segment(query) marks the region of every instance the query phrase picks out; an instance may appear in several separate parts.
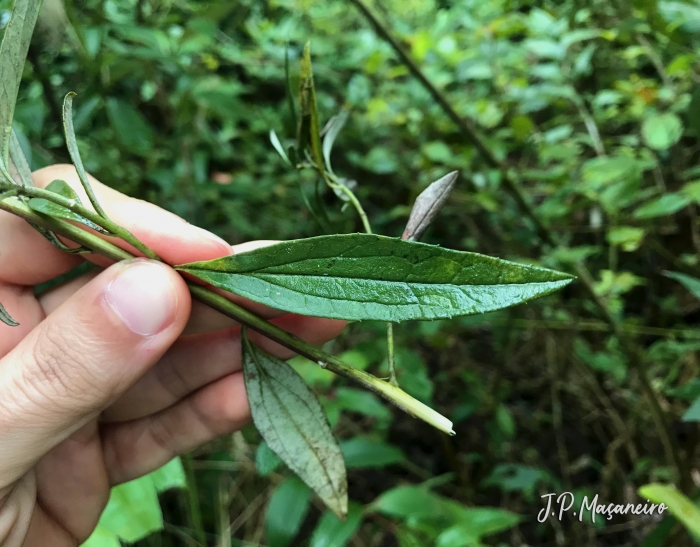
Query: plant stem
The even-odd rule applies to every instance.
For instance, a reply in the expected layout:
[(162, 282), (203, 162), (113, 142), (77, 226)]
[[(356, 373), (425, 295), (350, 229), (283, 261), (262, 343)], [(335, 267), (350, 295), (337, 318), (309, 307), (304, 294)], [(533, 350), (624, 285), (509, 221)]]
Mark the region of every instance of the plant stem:
[[(460, 116), (446, 97), (427, 77), (390, 31), (369, 9), (363, 0), (348, 0), (358, 8), (375, 29), (379, 35), (387, 41), (412, 74), (417, 78), (440, 106), (445, 113), (457, 126), (466, 139), (478, 150), (488, 165), (500, 171), (502, 183), (514, 199), (518, 206), (534, 225), (541, 243), (553, 247), (559, 246), (558, 238), (543, 223), (521, 189), (519, 184), (510, 174), (505, 163), (501, 161), (480, 136), (471, 121)], [(691, 485), (690, 478), (684, 467), (676, 439), (672, 436), (657, 393), (649, 380), (643, 351), (627, 337), (620, 327), (620, 323), (613, 315), (602, 297), (597, 294), (591, 273), (581, 260), (574, 263), (574, 270), (589, 295), (614, 333), (621, 342), (622, 347), (631, 366), (635, 368), (644, 394), (649, 400), (651, 412), (657, 432), (663, 446), (666, 460), (685, 491)]]
[[(358, 383), (380, 395), (406, 412), (425, 421), (444, 432), (453, 434), (451, 422), (435, 411), (410, 396), (395, 386), (359, 369), (354, 368), (335, 357), (272, 324), (221, 296), (195, 283), (188, 282), (188, 286), (193, 297), (218, 311), (258, 332), (335, 373)], [(96, 253), (117, 261), (134, 258), (133, 254), (120, 248), (96, 235), (64, 221), (36, 213), (18, 198), (14, 197), (0, 201), (0, 209), (7, 211), (74, 241)], [(47, 192), (49, 200), (59, 195)]]
[(394, 343), (393, 328), (393, 323), (387, 321), (387, 332), (388, 354), (388, 365), (390, 374), (390, 378), (389, 382), (394, 386), (398, 386), (395, 369)]

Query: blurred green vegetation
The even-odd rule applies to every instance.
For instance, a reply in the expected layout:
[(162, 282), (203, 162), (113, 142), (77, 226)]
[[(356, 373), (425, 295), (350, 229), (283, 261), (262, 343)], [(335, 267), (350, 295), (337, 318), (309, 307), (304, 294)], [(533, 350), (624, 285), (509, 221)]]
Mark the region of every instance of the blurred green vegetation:
[[(576, 261), (586, 262), (596, 297), (620, 328), (616, 334), (581, 281), (554, 295), (507, 311), (447, 321), (405, 323), (397, 327), (397, 368), (401, 387), (455, 420), (456, 437), (450, 439), (300, 358), (293, 363), (319, 394), (342, 444), (350, 472), (351, 515), (345, 524), (324, 512), (305, 486), (287, 473), (251, 428), (198, 450), (192, 457), (189, 500), (199, 506), (204, 537), (182, 491), (162, 494), (165, 529), (141, 541), (139, 546), (206, 545), (416, 546), (533, 545), (553, 546), (690, 545), (693, 540), (674, 519), (618, 515), (611, 521), (578, 517), (537, 521), (544, 493), (598, 494), (602, 503), (638, 503), (637, 488), (651, 482), (673, 482), (690, 497), (700, 485), (699, 441), (700, 257), (700, 3), (696, 1), (374, 0), (370, 8), (462, 118), (471, 120), (487, 146), (505, 166), (559, 246), (546, 246), (504, 183), (502, 172), (490, 165), (350, 0), (251, 0), (47, 0), (32, 47), (16, 112), (16, 127), (34, 168), (68, 160), (60, 124), (61, 97), (77, 91), (75, 128), (86, 168), (105, 184), (163, 207), (234, 242), (362, 231), (358, 215), (309, 171), (298, 174), (277, 154), (268, 134), (274, 129), (285, 148), (297, 139), (288, 99), (286, 58), (295, 95), (302, 45), (310, 39), (321, 123), (344, 111), (349, 116), (332, 152), (334, 171), (352, 183), (377, 233), (400, 237), (414, 199), (430, 182), (455, 169), (461, 173), (456, 191), (422, 241), (573, 272)], [(329, 347), (354, 366), (386, 373), (384, 323), (357, 323)], [(649, 386), (663, 414), (660, 424), (643, 386)], [(11, 1), (0, 0), (0, 26), (6, 22)], [(624, 349), (630, 339), (639, 353)]]

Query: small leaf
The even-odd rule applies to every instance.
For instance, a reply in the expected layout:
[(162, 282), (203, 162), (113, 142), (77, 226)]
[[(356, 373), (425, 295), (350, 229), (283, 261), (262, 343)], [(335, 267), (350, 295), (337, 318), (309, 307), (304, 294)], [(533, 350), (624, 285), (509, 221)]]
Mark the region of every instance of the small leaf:
[(271, 129), (269, 135), (271, 143), (275, 149), (282, 158), (287, 164), (291, 166), (292, 164), (279, 139), (275, 131)]
[(348, 504), (346, 471), (342, 453), (328, 423), (325, 413), (316, 397), (296, 371), (287, 364), (253, 346), (244, 335), (243, 342), (243, 372), (253, 420), (263, 439), (291, 470), (297, 474), (324, 502), (340, 518), (346, 518)]
[[(28, 202), (28, 206), (33, 210), (47, 215), (56, 218), (78, 222), (103, 234), (109, 234), (106, 230), (93, 222), (74, 212), (62, 206), (43, 198), (31, 198)], [(74, 200), (79, 204), (83, 204), (76, 192), (63, 180), (53, 180), (46, 188), (46, 190), (56, 193), (67, 199)]]
[(444, 206), (453, 188), (457, 178), (458, 173), (454, 171), (432, 183), (418, 196), (415, 202), (405, 229), (401, 239), (413, 241), (419, 240), (425, 231), (437, 216)]
[(327, 130), (324, 137), (322, 146), (323, 150), (323, 155), (326, 167), (329, 172), (333, 172), (331, 165), (330, 156), (334, 143), (338, 135), (346, 123), (349, 116), (349, 110), (342, 110), (339, 114), (335, 116), (329, 121)]
[(299, 531), (308, 512), (310, 499), (310, 489), (296, 477), (290, 477), (280, 484), (272, 495), (266, 512), (265, 523), (266, 536), (270, 547), (286, 547), (290, 545)]
[(677, 193), (667, 193), (641, 206), (633, 214), (633, 218), (642, 219), (654, 218), (673, 214), (685, 207), (690, 203), (689, 197), (683, 194)]
[(700, 508), (694, 503), (680, 492), (672, 487), (660, 484), (649, 484), (639, 488), (639, 495), (650, 500), (654, 503), (666, 505), (670, 513), (683, 523), (691, 533), (700, 538)]
[(359, 529), (363, 516), (362, 506), (352, 502), (349, 507), (348, 516), (346, 522), (340, 521), (331, 511), (326, 511), (319, 521), (312, 535), (310, 542), (309, 547), (345, 547)]
[(683, 133), (683, 126), (679, 117), (674, 114), (668, 113), (663, 114), (654, 115), (644, 120), (642, 127), (642, 136), (648, 147), (657, 150), (664, 150), (677, 143), (680, 139)]
[(662, 273), (667, 277), (675, 280), (679, 282), (687, 289), (697, 298), (700, 299), (700, 279), (678, 272), (666, 271)]
[(379, 320), (397, 322), (413, 319), (435, 319), (486, 312), (512, 306), (553, 292), (572, 282), (572, 276), (551, 270), (518, 264), (473, 253), (456, 251), (431, 245), (368, 234), (350, 234), (325, 236), (289, 241), (219, 259), (182, 265), (176, 268), (215, 286), (264, 304), (287, 311), (314, 316), (355, 320)]
[(33, 32), (41, 5), (41, 1), (31, 0), (16, 0), (10, 19), (5, 28), (0, 50), (0, 164), (7, 166), (9, 162), (9, 152), (12, 135), (12, 125), (17, 97), (27, 54)]
[(19, 323), (14, 320), (6, 310), (0, 302), (0, 321), (9, 326), (14, 327), (19, 326)]

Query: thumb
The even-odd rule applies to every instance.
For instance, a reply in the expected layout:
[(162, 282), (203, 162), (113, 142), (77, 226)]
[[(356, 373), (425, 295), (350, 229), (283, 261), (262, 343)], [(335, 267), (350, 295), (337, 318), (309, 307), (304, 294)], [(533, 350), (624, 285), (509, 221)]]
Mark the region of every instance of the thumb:
[(183, 330), (190, 314), (191, 300), (185, 282), (174, 270), (160, 263), (141, 258), (116, 264), (103, 272), (54, 311), (0, 361), (0, 488), (15, 481), (57, 444), (95, 417), (155, 364)]

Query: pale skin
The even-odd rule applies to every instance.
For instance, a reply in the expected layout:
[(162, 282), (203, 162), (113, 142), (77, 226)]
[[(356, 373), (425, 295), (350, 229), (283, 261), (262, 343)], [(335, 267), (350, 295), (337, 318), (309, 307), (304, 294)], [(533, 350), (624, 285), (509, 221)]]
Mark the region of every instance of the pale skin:
[[(32, 286), (70, 270), (85, 259), (56, 250), (23, 220), (0, 210), (0, 300), (21, 326), (13, 328), (0, 323), (0, 547), (75, 547), (90, 536), (107, 501), (110, 487), (147, 474), (175, 457), (217, 437), (239, 430), (251, 421), (241, 370), (240, 325), (191, 299), (184, 280), (170, 267), (143, 259), (112, 265), (104, 257), (88, 257), (107, 269), (84, 276), (35, 298)], [(231, 247), (222, 240), (195, 227), (156, 206), (127, 197), (92, 180), (96, 195), (110, 218), (131, 231), (170, 265), (211, 259), (271, 243), (257, 242)], [(339, 335), (345, 322), (284, 313), (229, 295), (233, 300), (312, 344), (321, 344)], [(84, 196), (72, 166), (53, 166), (34, 173), (35, 185), (43, 188), (56, 179), (63, 179)], [(252, 332), (249, 338), (263, 349), (285, 360), (294, 353)]]

